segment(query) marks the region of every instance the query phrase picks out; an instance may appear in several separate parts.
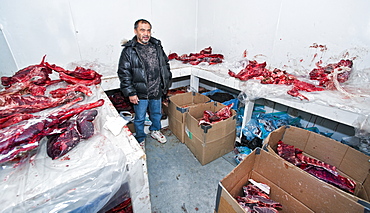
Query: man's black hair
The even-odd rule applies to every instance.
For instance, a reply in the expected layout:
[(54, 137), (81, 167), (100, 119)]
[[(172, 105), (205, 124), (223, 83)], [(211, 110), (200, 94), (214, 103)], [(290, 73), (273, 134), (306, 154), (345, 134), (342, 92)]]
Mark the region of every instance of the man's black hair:
[(144, 19), (141, 19), (137, 20), (134, 24), (134, 29), (137, 29), (139, 23), (143, 23), (151, 25), (150, 26), (151, 29), (152, 27), (152, 26), (149, 21), (148, 21)]

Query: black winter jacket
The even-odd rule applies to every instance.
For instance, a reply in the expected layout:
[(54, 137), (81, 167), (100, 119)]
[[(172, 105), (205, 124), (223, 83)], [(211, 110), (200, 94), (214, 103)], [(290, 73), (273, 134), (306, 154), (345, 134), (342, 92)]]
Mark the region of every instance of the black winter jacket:
[[(120, 82), (120, 89), (125, 97), (137, 95), (139, 99), (148, 99), (147, 84), (147, 80), (145, 72), (145, 68), (144, 64), (137, 51), (136, 46), (138, 43), (135, 35), (132, 40), (129, 41), (125, 44), (123, 44), (124, 47), (121, 53), (118, 69), (118, 75)], [(172, 78), (172, 74), (170, 71), (170, 67), (168, 58), (165, 53), (161, 44), (160, 40), (151, 37), (149, 42), (153, 43), (156, 49), (159, 60), (161, 83), (161, 91), (165, 94), (170, 86)]]

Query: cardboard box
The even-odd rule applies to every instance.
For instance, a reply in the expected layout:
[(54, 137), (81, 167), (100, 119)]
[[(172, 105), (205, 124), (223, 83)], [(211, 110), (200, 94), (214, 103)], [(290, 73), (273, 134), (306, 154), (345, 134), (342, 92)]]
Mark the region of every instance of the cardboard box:
[(236, 134), (236, 114), (235, 110), (231, 110), (233, 115), (229, 118), (213, 124), (208, 126), (198, 125), (199, 121), (203, 116), (205, 110), (215, 112), (226, 106), (222, 104), (217, 102), (208, 102), (210, 103), (199, 104), (189, 109), (188, 113), (186, 114), (185, 129), (186, 134), (185, 139), (185, 143), (195, 156), (202, 165), (204, 165), (220, 157), (233, 150), (235, 142)]
[(183, 143), (185, 142), (185, 113), (188, 112), (189, 108), (190, 108), (198, 104), (203, 103), (209, 102), (210, 100), (211, 99), (206, 96), (198, 93), (192, 92), (189, 92), (185, 93), (174, 95), (169, 98), (168, 113), (168, 117), (169, 127), (173, 134)]
[[(264, 142), (264, 146), (277, 156), (276, 150), (278, 141), (280, 140), (287, 144), (292, 145), (296, 148), (303, 150), (303, 153), (308, 156), (322, 161), (336, 167), (339, 174), (356, 181), (357, 185), (354, 194), (365, 201), (369, 201), (370, 191), (369, 177), (370, 165), (370, 156), (365, 154), (337, 141), (316, 133), (304, 129), (291, 126), (285, 126), (271, 132)], [(337, 189), (351, 197), (351, 194), (339, 189)], [(356, 201), (357, 197), (353, 196)]]
[(270, 198), (282, 204), (282, 210), (279, 210), (279, 213), (290, 212), (297, 212), (301, 213), (308, 212), (365, 212), (368, 210), (362, 205), (339, 191), (293, 165), (276, 155), (258, 148), (249, 155), (224, 178), (219, 183), (216, 200), (215, 211), (219, 213), (245, 212), (233, 197), (243, 196), (242, 187), (248, 184), (250, 178), (258, 182), (264, 183), (270, 186)]

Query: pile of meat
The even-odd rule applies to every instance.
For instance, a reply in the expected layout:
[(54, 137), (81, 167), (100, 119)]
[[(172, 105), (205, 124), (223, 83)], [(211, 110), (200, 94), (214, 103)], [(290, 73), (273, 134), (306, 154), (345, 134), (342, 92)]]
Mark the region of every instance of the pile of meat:
[(232, 116), (232, 113), (231, 109), (233, 105), (233, 103), (222, 108), (216, 112), (213, 112), (209, 110), (206, 110), (204, 111), (202, 119), (199, 121), (198, 125), (211, 125), (213, 124), (229, 118)]
[(169, 60), (171, 60), (175, 59), (183, 62), (184, 63), (188, 63), (192, 65), (197, 65), (203, 62), (205, 62), (209, 64), (210, 65), (221, 63), (223, 62), (224, 56), (221, 54), (212, 54), (212, 50), (211, 46), (200, 51), (200, 53), (190, 53), (189, 55), (185, 54), (184, 54), (180, 56), (179, 57), (177, 53), (172, 53), (168, 56)]
[(356, 182), (340, 175), (338, 173), (335, 166), (330, 165), (324, 162), (308, 157), (303, 154), (303, 151), (291, 145), (286, 144), (281, 141), (278, 142), (277, 151), (278, 155), (286, 160), (320, 179), (341, 189), (351, 193), (355, 193), (354, 192), (356, 186)]
[(236, 199), (239, 204), (246, 212), (251, 213), (257, 213), (261, 212), (268, 213), (278, 213), (278, 209), (282, 209), (282, 205), (281, 204), (270, 199), (270, 197), (256, 186), (252, 184), (248, 184), (247, 186), (243, 186), (243, 188), (244, 196), (240, 196), (236, 197)]
[(348, 60), (342, 60), (338, 63), (334, 64), (327, 65), (329, 66), (322, 67), (317, 64), (318, 68), (313, 69), (310, 73), (310, 80), (319, 80), (319, 86), (299, 80), (298, 80), (296, 76), (289, 74), (285, 71), (276, 68), (272, 71), (266, 68), (266, 62), (260, 63), (256, 61), (249, 61), (245, 68), (243, 69), (237, 74), (229, 70), (228, 74), (233, 77), (237, 78), (243, 81), (251, 79), (259, 80), (263, 84), (275, 84), (292, 85), (292, 87), (287, 93), (292, 96), (300, 98), (301, 100), (305, 99), (308, 100), (308, 98), (301, 94), (300, 91), (305, 91), (309, 92), (318, 91), (322, 91), (325, 89), (324, 87), (332, 89), (332, 82), (336, 82), (336, 78), (337, 80), (342, 83), (348, 79), (349, 75), (352, 65), (352, 61)]
[(132, 113), (134, 112), (133, 109), (133, 107), (128, 98), (123, 96), (123, 94), (119, 91), (117, 91), (112, 94), (108, 95), (108, 97), (112, 103), (113, 105), (117, 110), (118, 111), (128, 111)]
[(336, 82), (342, 83), (346, 82), (349, 78), (353, 63), (351, 60), (341, 60), (337, 63), (331, 64), (329, 64), (323, 67), (321, 66), (322, 62), (323, 61), (320, 61), (316, 64), (317, 68), (314, 68), (309, 74), (311, 80), (317, 80), (319, 81), (319, 85), (331, 90), (336, 89)]
[[(18, 71), (11, 77), (1, 77), (2, 85), (6, 87), (0, 94), (0, 163), (8, 162), (14, 160), (19, 160), (37, 148), (42, 138), (48, 136), (47, 153), (53, 160), (64, 155), (79, 143), (83, 139), (89, 139), (94, 133), (94, 128), (93, 121), (97, 115), (97, 111), (92, 109), (103, 105), (105, 100), (101, 99), (95, 102), (86, 104), (76, 104), (84, 99), (84, 96), (92, 96), (92, 91), (88, 86), (101, 83), (101, 75), (93, 70), (78, 67), (73, 71), (69, 71), (55, 65), (51, 65), (45, 61), (45, 55), (39, 65), (32, 65)], [(65, 87), (59, 88), (46, 92), (49, 85), (62, 85), (68, 85)], [(59, 79), (53, 80), (48, 76), (54, 71), (59, 72)], [(68, 84), (61, 83), (66, 81)]]

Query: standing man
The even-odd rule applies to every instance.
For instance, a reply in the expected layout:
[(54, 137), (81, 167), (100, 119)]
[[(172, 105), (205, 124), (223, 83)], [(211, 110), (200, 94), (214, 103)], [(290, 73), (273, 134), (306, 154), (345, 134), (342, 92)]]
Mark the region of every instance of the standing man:
[(138, 19), (134, 25), (134, 31), (135, 35), (132, 40), (123, 45), (124, 47), (121, 53), (118, 70), (118, 76), (120, 80), (120, 89), (125, 97), (129, 97), (130, 102), (133, 103), (135, 112), (134, 125), (136, 133), (135, 137), (145, 151), (145, 141), (146, 135), (144, 131), (144, 123), (147, 110), (148, 110), (149, 118), (152, 123), (149, 128), (152, 137), (161, 143), (166, 143), (166, 137), (160, 131), (161, 127), (162, 107), (162, 97), (167, 91), (171, 83), (172, 75), (170, 71), (169, 61), (162, 47), (160, 40), (151, 37), (151, 32), (152, 26), (146, 19)]

